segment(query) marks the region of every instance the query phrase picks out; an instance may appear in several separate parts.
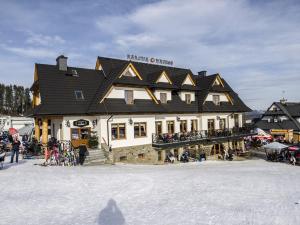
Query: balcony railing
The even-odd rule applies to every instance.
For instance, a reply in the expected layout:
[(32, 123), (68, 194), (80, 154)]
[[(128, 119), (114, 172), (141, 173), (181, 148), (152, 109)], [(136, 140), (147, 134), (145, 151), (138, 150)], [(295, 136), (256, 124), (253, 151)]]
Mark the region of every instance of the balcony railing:
[(250, 136), (255, 134), (254, 131), (249, 128), (241, 127), (240, 128), (236, 128), (217, 130), (205, 130), (190, 132), (182, 132), (170, 134), (169, 133), (159, 134), (160, 135), (154, 134), (152, 136), (152, 143), (154, 147), (159, 147), (176, 145), (195, 144), (204, 141), (211, 141), (225, 139), (240, 138), (238, 137)]

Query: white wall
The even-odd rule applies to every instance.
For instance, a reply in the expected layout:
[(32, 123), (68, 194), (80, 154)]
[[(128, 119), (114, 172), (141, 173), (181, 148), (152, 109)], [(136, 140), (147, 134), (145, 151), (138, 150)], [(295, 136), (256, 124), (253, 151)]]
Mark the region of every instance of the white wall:
[[(95, 116), (64, 116), (62, 122), (62, 136), (64, 137), (60, 137), (60, 140), (71, 140), (71, 128), (79, 128), (75, 126), (74, 127), (73, 122), (80, 119), (88, 120), (89, 121), (89, 125), (85, 127), (87, 128), (91, 128), (91, 131), (97, 131), (98, 139), (99, 137), (99, 130), (100, 130), (99, 126), (99, 122), (98, 121), (98, 125), (94, 128), (92, 124), (92, 121), (97, 119), (97, 117)], [(69, 121), (70, 125), (70, 127), (67, 127), (67, 121)]]
[(213, 101), (213, 95), (219, 95), (220, 97), (220, 102), (228, 102), (228, 99), (225, 94), (221, 93), (209, 93), (205, 101)]
[(160, 100), (160, 93), (166, 93), (167, 95), (167, 101), (171, 101), (172, 100), (172, 96), (171, 91), (167, 90), (155, 90), (154, 93), (155, 97), (159, 100)]
[(191, 100), (192, 102), (195, 101), (195, 92), (187, 91), (182, 91), (178, 92), (178, 94), (182, 101), (183, 101), (187, 100), (185, 98), (185, 94), (191, 94)]
[[(109, 134), (110, 142), (109, 144), (114, 148), (131, 146), (140, 145), (151, 144), (152, 142), (152, 134), (155, 133), (155, 119), (154, 115), (117, 115), (119, 116), (114, 116), (109, 122), (109, 131), (108, 129)], [(111, 124), (115, 124), (116, 123), (125, 123), (126, 129), (126, 139), (116, 140), (112, 140), (111, 137)], [(134, 123), (136, 122), (146, 122), (147, 136), (145, 137), (134, 138)], [(108, 116), (101, 116), (100, 120), (101, 126), (101, 142), (103, 143), (105, 139), (105, 143), (108, 144), (107, 137), (107, 122)], [(132, 118), (133, 123), (132, 124), (128, 123), (130, 118)]]
[[(219, 124), (219, 120), (217, 120), (217, 116), (221, 117), (219, 118), (221, 119), (225, 119), (226, 123), (226, 128), (228, 128), (228, 122), (229, 124), (229, 128), (233, 128), (234, 126), (234, 118), (231, 118), (231, 113), (217, 113), (219, 114), (213, 113), (202, 114), (201, 119), (201, 125), (202, 125), (200, 129), (202, 130), (206, 130), (208, 129), (207, 124), (208, 126), (208, 119), (214, 119), (215, 121), (215, 129), (220, 129)], [(242, 113), (239, 113), (239, 126), (241, 127), (243, 122), (242, 119)]]
[[(219, 116), (226, 119), (226, 128), (229, 120), (229, 126), (231, 129), (234, 125), (234, 119), (230, 117), (230, 113), (209, 113), (205, 114), (175, 114), (141, 115), (115, 115), (109, 122), (109, 129), (108, 129), (110, 140), (110, 144), (112, 148), (133, 146), (137, 145), (141, 145), (152, 144), (152, 136), (155, 132), (155, 121), (162, 121), (162, 132), (167, 134), (167, 121), (174, 121), (175, 127), (175, 132), (180, 132), (180, 120), (187, 120), (187, 128), (189, 132), (191, 129), (191, 120), (197, 119), (198, 125), (198, 130), (207, 130), (207, 119), (215, 119), (215, 125), (215, 129), (219, 129), (219, 120), (216, 119), (218, 115)], [(108, 144), (107, 137), (107, 120), (110, 116), (67, 116), (60, 120), (52, 120), (55, 125), (56, 130), (55, 133), (56, 137), (60, 140), (70, 140), (71, 136), (70, 132), (71, 128), (76, 128), (73, 126), (73, 122), (80, 119), (88, 120), (91, 123), (86, 127), (90, 127), (92, 131), (97, 131), (99, 142)], [(116, 140), (111, 140), (111, 123), (125, 123), (126, 127), (126, 139)], [(134, 122), (147, 122), (147, 137), (135, 138), (134, 135)], [(63, 137), (60, 137), (59, 124), (62, 123), (62, 129)], [(97, 127), (96, 125), (93, 129), (92, 121), (98, 119)], [(239, 121), (241, 127), (242, 125), (242, 114), (239, 114)], [(70, 127), (65, 126), (68, 120), (70, 123)], [(133, 122), (131, 125), (129, 121), (130, 117)]]
[(146, 88), (140, 88), (122, 87), (113, 87), (113, 88), (109, 94), (106, 98), (110, 98), (125, 99), (125, 90), (133, 90), (133, 95), (134, 99), (151, 99), (151, 98), (145, 89)]
[[(152, 144), (152, 136), (155, 132), (155, 121), (162, 121), (162, 132), (167, 134), (167, 121), (174, 121), (175, 128), (175, 132), (180, 132), (180, 121), (176, 121), (178, 116), (181, 120), (187, 120), (187, 128), (189, 132), (191, 128), (191, 119), (197, 119), (198, 123), (198, 129), (200, 126), (200, 119), (199, 115), (193, 114), (187, 114), (185, 115), (128, 115), (124, 115), (114, 116), (109, 123), (109, 130), (110, 144), (112, 148), (132, 146), (137, 145), (141, 145)], [(126, 139), (116, 140), (111, 140), (111, 123), (125, 123), (126, 127)], [(147, 122), (147, 137), (135, 138), (134, 137), (134, 122)], [(107, 122), (108, 116), (101, 116), (100, 120), (101, 126), (101, 140), (102, 144), (105, 141), (107, 145)], [(132, 118), (133, 123), (131, 126), (129, 123), (129, 118)]]

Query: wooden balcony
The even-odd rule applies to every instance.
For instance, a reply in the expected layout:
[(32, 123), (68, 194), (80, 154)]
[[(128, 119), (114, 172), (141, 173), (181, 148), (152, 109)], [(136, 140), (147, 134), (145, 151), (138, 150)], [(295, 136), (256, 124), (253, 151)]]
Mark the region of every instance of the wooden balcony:
[(256, 135), (256, 133), (251, 129), (243, 127), (238, 128), (234, 128), (221, 130), (214, 130), (210, 131), (204, 130), (192, 132), (168, 134), (169, 133), (162, 134), (156, 135), (158, 134), (152, 134), (152, 147), (163, 149), (164, 148), (169, 148), (180, 147), (188, 145), (205, 144), (212, 142), (216, 143), (221, 142), (240, 139), (244, 137)]

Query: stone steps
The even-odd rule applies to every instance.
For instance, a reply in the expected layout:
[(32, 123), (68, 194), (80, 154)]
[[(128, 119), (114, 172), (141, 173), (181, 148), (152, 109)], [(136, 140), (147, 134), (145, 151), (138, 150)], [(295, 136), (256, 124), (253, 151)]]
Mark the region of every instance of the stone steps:
[(91, 166), (102, 165), (106, 163), (107, 159), (103, 150), (99, 149), (94, 150), (90, 149), (88, 149), (89, 154), (86, 157), (84, 164), (84, 166)]

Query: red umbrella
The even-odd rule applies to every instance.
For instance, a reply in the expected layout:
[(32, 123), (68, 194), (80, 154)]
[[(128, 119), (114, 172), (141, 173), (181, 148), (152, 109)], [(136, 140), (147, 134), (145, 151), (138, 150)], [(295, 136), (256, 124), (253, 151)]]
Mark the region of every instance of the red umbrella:
[(9, 134), (13, 136), (14, 135), (18, 133), (18, 131), (14, 128), (9, 128)]
[(292, 146), (288, 148), (290, 151), (296, 151), (300, 149), (298, 146)]

